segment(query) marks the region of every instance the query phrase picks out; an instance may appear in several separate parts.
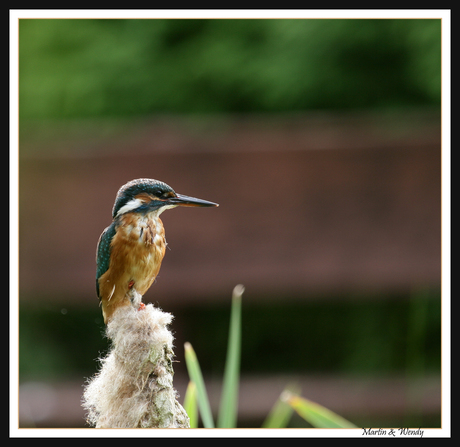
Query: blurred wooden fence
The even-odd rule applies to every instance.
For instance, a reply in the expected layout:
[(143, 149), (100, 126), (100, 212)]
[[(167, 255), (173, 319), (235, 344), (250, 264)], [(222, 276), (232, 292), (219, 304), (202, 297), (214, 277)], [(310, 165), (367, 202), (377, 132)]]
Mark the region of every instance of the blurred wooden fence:
[(247, 117), (202, 120), (158, 119), (122, 126), (105, 137), (103, 123), (84, 134), (63, 131), (56, 139), (32, 140), (24, 137), (20, 152), (20, 297), (25, 300), (31, 293), (94, 302), (95, 248), (100, 232), (111, 222), (111, 210), (117, 189), (128, 180), (139, 177), (157, 178), (167, 182), (178, 192), (221, 203), (218, 209), (178, 209), (162, 214), (169, 246), (158, 281), (145, 298), (177, 301), (213, 298), (230, 291), (236, 283), (244, 283), (254, 296), (283, 292), (291, 296), (360, 289), (407, 290), (414, 285), (439, 285), (441, 264), (441, 143), (439, 114), (388, 115)]

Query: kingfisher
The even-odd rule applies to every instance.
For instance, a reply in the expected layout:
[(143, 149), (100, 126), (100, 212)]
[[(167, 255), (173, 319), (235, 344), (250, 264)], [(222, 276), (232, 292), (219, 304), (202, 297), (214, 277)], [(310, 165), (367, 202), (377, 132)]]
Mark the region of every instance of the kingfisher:
[(217, 203), (177, 194), (172, 188), (165, 183), (154, 179), (142, 178), (130, 181), (121, 187), (118, 191), (112, 211), (112, 222), (102, 233), (97, 243), (96, 258), (97, 269), (96, 276), (96, 290), (99, 297), (105, 324), (109, 322), (115, 310), (123, 306), (134, 305), (139, 306), (139, 310), (144, 307), (142, 302), (136, 304), (135, 300), (136, 292), (142, 296), (150, 287), (158, 275), (165, 252), (166, 246), (165, 232), (163, 224), (159, 216), (164, 211), (178, 206), (199, 207), (217, 207)]

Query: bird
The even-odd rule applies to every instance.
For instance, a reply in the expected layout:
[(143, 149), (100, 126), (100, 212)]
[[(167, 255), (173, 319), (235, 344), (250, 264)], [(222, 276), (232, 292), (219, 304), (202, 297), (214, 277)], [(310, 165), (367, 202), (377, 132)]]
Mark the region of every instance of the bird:
[[(118, 190), (112, 211), (112, 223), (103, 231), (98, 240), (96, 252), (96, 291), (99, 298), (105, 325), (108, 324), (117, 309), (124, 306), (136, 305), (135, 298), (137, 292), (142, 297), (151, 286), (158, 274), (165, 254), (166, 244), (164, 227), (159, 215), (166, 210), (180, 206), (193, 207), (218, 207), (217, 203), (178, 194), (164, 182), (147, 178), (140, 178), (128, 182)], [(140, 311), (145, 306), (141, 301), (138, 307)]]

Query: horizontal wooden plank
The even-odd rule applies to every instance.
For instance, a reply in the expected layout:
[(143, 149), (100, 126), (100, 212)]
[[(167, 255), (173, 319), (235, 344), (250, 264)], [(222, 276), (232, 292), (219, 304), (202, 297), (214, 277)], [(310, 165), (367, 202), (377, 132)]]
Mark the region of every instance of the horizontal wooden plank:
[[(425, 415), (438, 415), (441, 408), (441, 382), (439, 376), (429, 376), (415, 380), (400, 376), (396, 377), (379, 378), (371, 377), (347, 378), (335, 376), (300, 376), (280, 375), (278, 376), (243, 376), (240, 383), (238, 420), (263, 420), (287, 384), (295, 382), (299, 385), (303, 396), (347, 417), (360, 416), (365, 415), (372, 418), (392, 417), (403, 421), (405, 416), (415, 411)], [(50, 428), (59, 427), (76, 428), (85, 426), (84, 413), (80, 403), (83, 391), (83, 383), (69, 381), (53, 383), (35, 382), (22, 383), (19, 392), (19, 415), (20, 427), (41, 427)], [(205, 377), (206, 385), (213, 412), (217, 413), (219, 406), (221, 382)], [(188, 377), (175, 375), (174, 384), (180, 395), (179, 401), (183, 402)]]
[(441, 274), (441, 166), (440, 123), (438, 115), (416, 114), (390, 119), (384, 115), (362, 116), (311, 115), (277, 120), (247, 117), (201, 123), (191, 120), (160, 120), (138, 123), (117, 138), (83, 134), (63, 136), (45, 146), (42, 139), (34, 145), (27, 138), (21, 153), (19, 173), (20, 201), (19, 247), (20, 291), (24, 300), (36, 296), (95, 303), (95, 248), (100, 233), (110, 223), (112, 207), (117, 189), (129, 179), (144, 177), (160, 178), (181, 193), (221, 203), (218, 209), (178, 209), (162, 214), (169, 245), (159, 278), (146, 296), (146, 301), (179, 302), (227, 296), (235, 284), (243, 283), (253, 296), (283, 292), (285, 296), (361, 289), (408, 290), (415, 285), (439, 286)]

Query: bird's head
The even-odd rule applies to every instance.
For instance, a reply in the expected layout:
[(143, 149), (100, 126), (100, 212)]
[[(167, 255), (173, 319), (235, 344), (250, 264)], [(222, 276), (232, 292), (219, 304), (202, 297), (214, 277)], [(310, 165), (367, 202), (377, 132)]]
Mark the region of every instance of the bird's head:
[(210, 207), (218, 206), (219, 204), (179, 194), (178, 194), (169, 186), (163, 182), (151, 179), (137, 179), (129, 182), (121, 187), (118, 192), (116, 198), (112, 213), (113, 219), (128, 212), (147, 213), (157, 211), (158, 215), (165, 210), (179, 206)]

